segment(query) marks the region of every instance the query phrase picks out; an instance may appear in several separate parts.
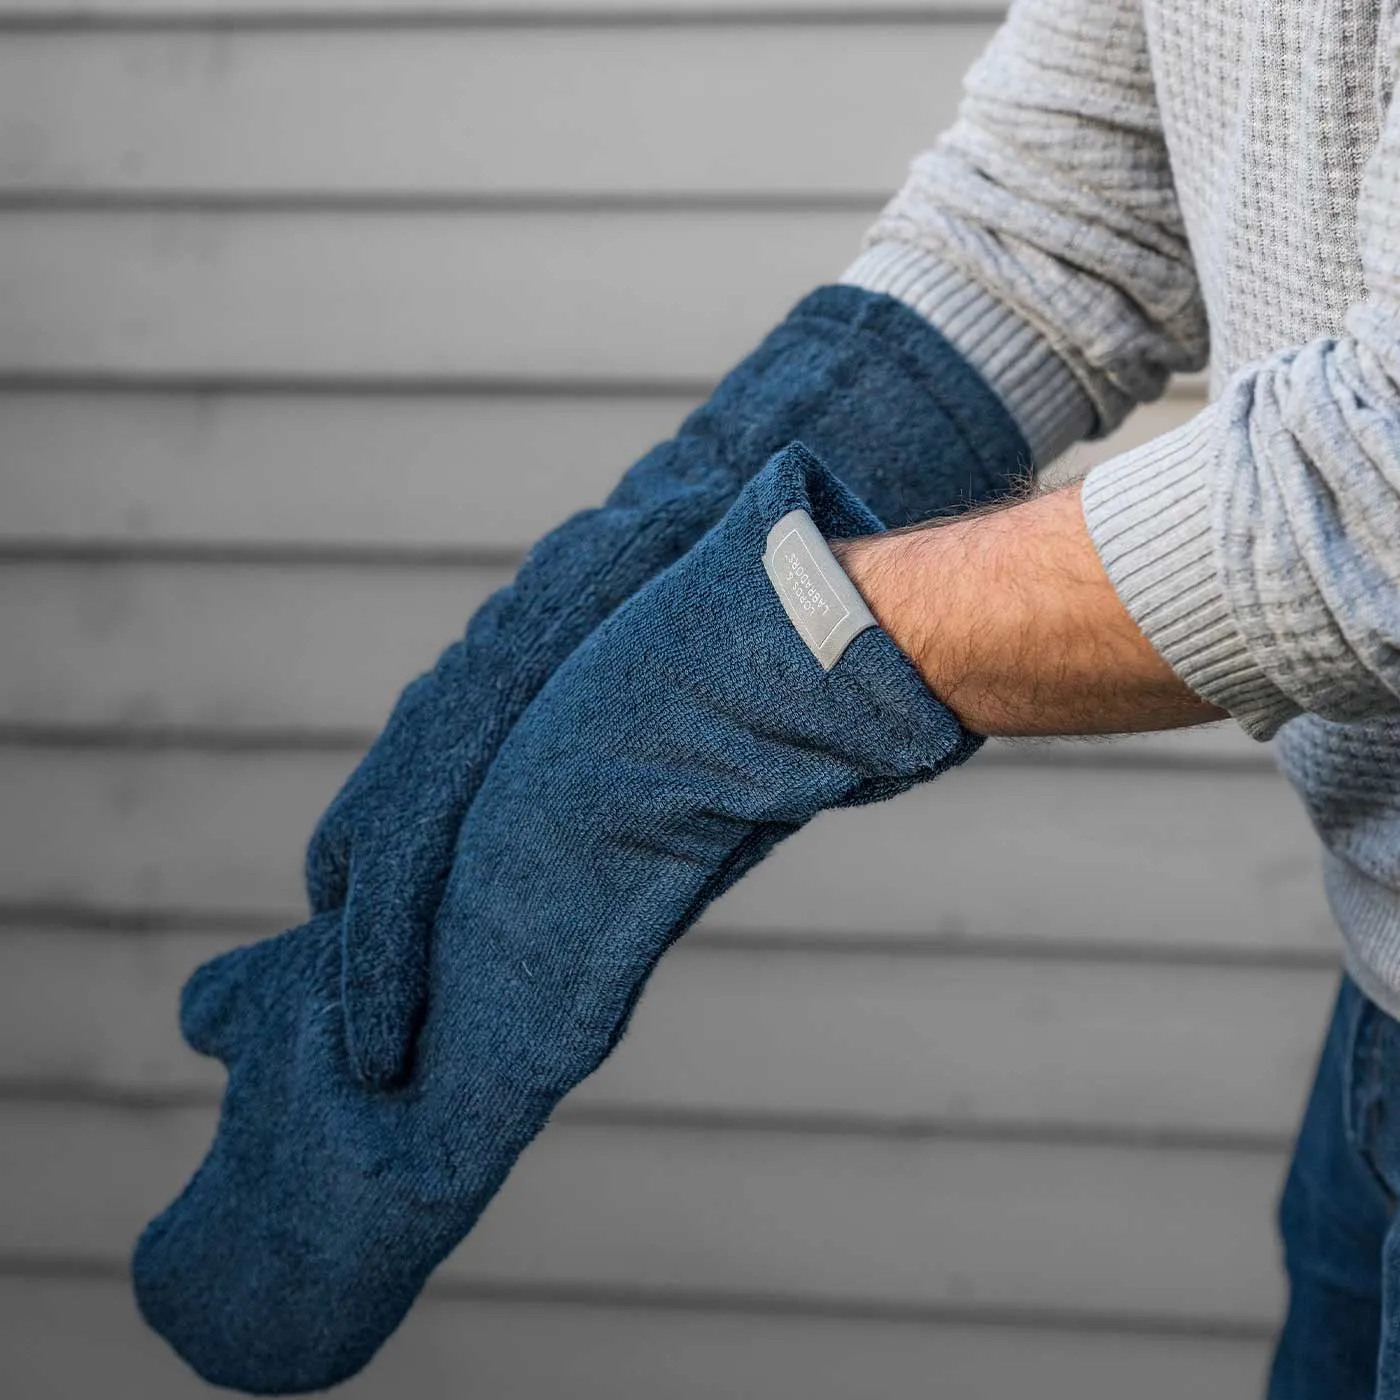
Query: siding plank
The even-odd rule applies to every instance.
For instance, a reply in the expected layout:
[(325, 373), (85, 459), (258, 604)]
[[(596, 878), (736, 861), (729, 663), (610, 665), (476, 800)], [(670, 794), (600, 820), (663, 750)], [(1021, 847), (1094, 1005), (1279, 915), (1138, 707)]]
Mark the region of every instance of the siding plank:
[[(629, 464), (675, 429), (698, 399), (687, 395), (644, 398), (458, 395), (52, 393), (0, 393), (0, 478), (6, 498), (0, 545), (88, 542), (175, 545), (421, 548), (524, 547), (569, 513), (603, 499)], [(1177, 426), (1199, 408), (1200, 396), (1183, 393), (1144, 407), (1112, 438), (1075, 449), (1054, 468), (1056, 479), (1084, 472), (1093, 463)]]
[(602, 500), (631, 462), (673, 432), (698, 399), (690, 395), (649, 397), (495, 397), (479, 395), (319, 395), (0, 393), (0, 476), (6, 500), (0, 540), (9, 543), (149, 542), (176, 545), (422, 548), (524, 547), (571, 512)]
[(874, 211), (864, 212), (597, 212), (313, 214), (10, 211), (0, 215), (0, 374), (206, 376), (461, 379), (711, 381), (738, 358), (808, 289), (840, 277)]
[[(990, 762), (973, 765), (891, 803), (824, 815), (727, 894), (709, 917), (710, 926), (840, 938), (882, 933), (915, 939), (993, 937), (1122, 948), (1333, 951), (1336, 939), (1319, 887), (1316, 839), (1282, 779), (1270, 772), (1146, 770), (1130, 780), (1096, 765), (1022, 766)], [(133, 751), (9, 747), (0, 752), (0, 902), (73, 904), (113, 909), (199, 911), (285, 919), (301, 906), (300, 869), (304, 839), (349, 764), (335, 753)]]
[[(853, 1119), (875, 1123), (946, 1122), (1277, 1136), (1293, 1133), (1334, 994), (1337, 974), (1325, 970), (1097, 965), (1036, 960), (777, 951), (713, 945), (685, 942), (661, 962), (619, 1052), (570, 1101), (577, 1106), (609, 1109)], [(0, 1082), (130, 1094), (216, 1093), (223, 1070), (182, 1046), (174, 1023), (179, 986), (195, 965), (237, 941), (224, 936), (14, 929), (0, 933)]]
[[(1137, 1400), (1177, 1400), (1184, 1395), (1251, 1400), (1261, 1388), (1266, 1348), (1258, 1341), (1050, 1332), (1045, 1330), (888, 1323), (871, 1320), (681, 1313), (434, 1297), (423, 1298), (368, 1371), (335, 1392), (349, 1400), (385, 1400), (410, 1394), (420, 1400), (447, 1400), (467, 1392), (496, 1400), (658, 1400), (757, 1400), (848, 1400), (852, 1397), (936, 1393), (940, 1400), (998, 1400), (1023, 1395), (1059, 1400), (1131, 1395)], [(119, 1283), (0, 1279), (0, 1372), (10, 1393), (28, 1400), (67, 1400), (97, 1394), (105, 1400), (193, 1400), (215, 1394), (186, 1370), (138, 1318), (127, 1289)]]
[[(558, 1122), (533, 1143), (469, 1240), (443, 1266), (442, 1277), (472, 1284), (781, 1298), (812, 1305), (1039, 1312), (1213, 1325), (1269, 1326), (1278, 1314), (1281, 1294), (1271, 1215), (1282, 1159), (1275, 1154), (924, 1138), (874, 1138), (680, 1129), (652, 1130)], [(0, 1110), (0, 1241), (32, 1256), (122, 1259), (145, 1218), (172, 1197), (207, 1145), (212, 1113), (194, 1109), (153, 1112), (10, 1102)]]
[(28, 659), (31, 664), (7, 667), (0, 677), (0, 717), (14, 721), (185, 726), (375, 731), (404, 683), (430, 666), (493, 589), (510, 578), (510, 569), (247, 567), (193, 563), (153, 564), (96, 563), (0, 564), (0, 653)]
[(629, 27), (297, 32), (13, 34), (0, 49), (0, 190), (216, 196), (315, 195), (577, 195), (750, 194), (760, 197), (857, 194), (876, 204), (900, 184), (910, 158), (953, 120), (964, 74), (993, 33), (986, 22), (942, 25)]

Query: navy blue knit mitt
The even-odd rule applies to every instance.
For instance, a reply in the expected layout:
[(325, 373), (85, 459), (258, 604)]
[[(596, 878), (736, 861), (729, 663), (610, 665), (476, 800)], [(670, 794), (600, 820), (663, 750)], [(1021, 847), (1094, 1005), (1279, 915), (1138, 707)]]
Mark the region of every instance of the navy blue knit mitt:
[(429, 673), (408, 686), (381, 735), (324, 816), (310, 843), (306, 868), (311, 907), (317, 913), (343, 910), (342, 988), (347, 1051), (353, 1072), (369, 1085), (390, 1086), (406, 1075), (426, 998), (430, 930), (455, 851), (459, 828), (486, 769), (513, 724), (558, 665), (618, 605), (690, 547), (727, 509), (746, 480), (780, 447), (798, 438), (819, 452), (888, 525), (898, 525), (1001, 495), (1030, 461), (1027, 446), (996, 396), (936, 331), (899, 301), (855, 288), (837, 285), (811, 294), (669, 439), (636, 463), (602, 508), (577, 515), (535, 545), (513, 583), (493, 596)]
[(430, 947), (429, 1001), (410, 1080), (396, 1091), (371, 1091), (354, 1076), (341, 1028), (338, 919), (330, 916), (205, 965), (186, 988), (181, 1021), (191, 1043), (230, 1067), (219, 1132), (206, 1161), (182, 1195), (141, 1237), (133, 1264), (138, 1301), (145, 1316), (207, 1380), (263, 1394), (325, 1388), (360, 1369), (400, 1321), (437, 1263), (464, 1237), (559, 1099), (608, 1056), (658, 958), (724, 888), (822, 809), (884, 799), (967, 758), (978, 746), (870, 617), (821, 538), (872, 533), (880, 522), (802, 447), (777, 456), (698, 545), (612, 615), (561, 666), (501, 746), (468, 815)]

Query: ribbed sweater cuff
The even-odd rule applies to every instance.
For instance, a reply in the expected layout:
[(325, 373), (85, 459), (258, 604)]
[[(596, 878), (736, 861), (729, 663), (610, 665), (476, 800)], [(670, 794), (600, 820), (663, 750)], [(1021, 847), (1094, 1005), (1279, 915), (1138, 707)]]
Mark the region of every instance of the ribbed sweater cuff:
[(1267, 739), (1299, 710), (1257, 664), (1231, 614), (1216, 561), (1211, 505), (1216, 458), (1210, 408), (1180, 428), (1092, 469), (1083, 483), (1083, 509), (1091, 538), (1123, 604), (1154, 647), (1193, 692), (1230, 713), (1253, 738)]
[(996, 392), (1031, 448), (1034, 463), (1041, 467), (1093, 432), (1096, 417), (1092, 402), (1062, 358), (1028, 321), (951, 265), (914, 246), (885, 240), (865, 249), (840, 280), (868, 291), (884, 293), (905, 303), (932, 324)]

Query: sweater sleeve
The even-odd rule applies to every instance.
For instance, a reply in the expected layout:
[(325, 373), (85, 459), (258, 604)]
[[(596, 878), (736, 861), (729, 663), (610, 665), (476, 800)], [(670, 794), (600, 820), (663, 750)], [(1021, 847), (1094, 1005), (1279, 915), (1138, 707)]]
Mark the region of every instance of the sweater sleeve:
[(1345, 723), (1400, 715), (1400, 242), (1400, 106), (1392, 102), (1379, 142), (1367, 166), (1357, 212), (1357, 236), (1368, 295), (1347, 313), (1342, 335), (1283, 350), (1237, 373), (1220, 398), (1183, 428), (1092, 470), (1083, 487), (1089, 531), (1124, 604), (1160, 653), (1195, 692), (1229, 711), (1247, 731), (1263, 739), (1299, 712)]
[(1041, 461), (1083, 436), (1111, 432), (1135, 404), (1157, 397), (1171, 373), (1202, 368), (1209, 352), (1206, 318), (1173, 183), (1151, 72), (1140, 0), (1014, 0), (1006, 21), (966, 78), (957, 121), (913, 166), (906, 182), (869, 233), (866, 251), (846, 279), (902, 297), (933, 322), (1001, 394)]

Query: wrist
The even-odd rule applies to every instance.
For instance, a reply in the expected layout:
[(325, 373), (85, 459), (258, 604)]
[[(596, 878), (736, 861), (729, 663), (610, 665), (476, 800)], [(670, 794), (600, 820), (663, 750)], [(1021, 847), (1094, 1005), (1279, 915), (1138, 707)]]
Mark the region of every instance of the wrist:
[(919, 671), (926, 683), (948, 704), (950, 659), (946, 654), (950, 648), (938, 644), (937, 608), (930, 604), (926, 590), (931, 575), (940, 567), (930, 556), (945, 542), (935, 539), (939, 529), (929, 527), (829, 542), (835, 557), (883, 629)]
[[(1001, 547), (995, 529), (970, 533), (967, 521), (954, 518), (909, 530), (833, 543), (833, 551), (879, 624), (916, 668), (926, 684), (970, 730), (988, 734), (998, 732), (997, 702), (998, 678), (1008, 665), (1009, 637), (1017, 624), (1007, 616), (1004, 597), (997, 620), (998, 640), (987, 637), (988, 619), (979, 615), (977, 572), (993, 569), (1000, 575)], [(1018, 586), (1014, 577), (1001, 580), (1000, 593)]]
[(834, 553), (882, 627), (916, 667), (926, 683), (969, 729), (985, 735), (1095, 734), (1175, 727), (1225, 717), (1193, 695), (1152, 647), (1123, 606), (1102, 567), (1085, 526), (1077, 486), (1002, 509), (959, 517), (909, 530), (832, 543)]

